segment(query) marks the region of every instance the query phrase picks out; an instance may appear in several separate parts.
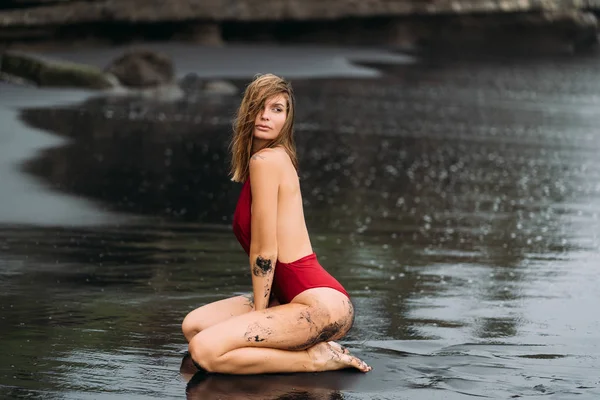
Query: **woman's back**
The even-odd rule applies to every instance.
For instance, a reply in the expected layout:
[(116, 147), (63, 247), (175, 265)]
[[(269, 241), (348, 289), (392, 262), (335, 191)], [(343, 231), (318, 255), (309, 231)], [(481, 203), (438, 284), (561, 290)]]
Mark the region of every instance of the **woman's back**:
[(313, 252), (308, 233), (304, 216), (302, 198), (298, 175), (289, 157), (283, 148), (277, 148), (273, 149), (263, 149), (259, 154), (265, 152), (265, 156), (270, 155), (276, 156), (280, 167), (279, 174), (273, 174), (279, 178), (279, 189), (277, 207), (277, 228), (278, 260), (285, 263), (294, 261)]

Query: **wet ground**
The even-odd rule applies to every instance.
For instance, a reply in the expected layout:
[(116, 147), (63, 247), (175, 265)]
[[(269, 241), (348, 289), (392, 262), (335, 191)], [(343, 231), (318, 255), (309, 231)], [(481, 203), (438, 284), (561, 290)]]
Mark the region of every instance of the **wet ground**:
[[(297, 137), (307, 221), (320, 262), (349, 289), (358, 313), (354, 328), (342, 343), (375, 367), (368, 375), (346, 372), (265, 377), (192, 376), (182, 354), (186, 347), (178, 326), (186, 312), (200, 305), (250, 289), (246, 258), (230, 230), (231, 216), (240, 187), (228, 181), (226, 157), (229, 121), (239, 97), (188, 93), (184, 100), (168, 104), (118, 98), (91, 97), (83, 92), (30, 89), (0, 83), (0, 396), (69, 399), (105, 398), (292, 399), (422, 399), (513, 398), (596, 399), (600, 394), (600, 254), (600, 113), (600, 55), (555, 58), (423, 59), (411, 64), (374, 57), (353, 69), (345, 53), (345, 73), (308, 76), (295, 63), (277, 64), (273, 71), (293, 77), (299, 105)], [(228, 75), (241, 88), (254, 73), (235, 70)], [(322, 59), (314, 65), (331, 65)]]

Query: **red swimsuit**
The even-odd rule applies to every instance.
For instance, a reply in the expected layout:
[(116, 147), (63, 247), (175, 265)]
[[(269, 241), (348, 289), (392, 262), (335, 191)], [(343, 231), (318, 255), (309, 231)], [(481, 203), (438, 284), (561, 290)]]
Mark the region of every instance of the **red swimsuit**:
[[(290, 263), (283, 263), (277, 260), (272, 288), (275, 295), (281, 304), (285, 304), (291, 302), (294, 297), (306, 290), (311, 288), (324, 287), (332, 288), (350, 297), (341, 284), (326, 271), (319, 263), (315, 254), (313, 253)], [(250, 185), (250, 181), (248, 178), (243, 186), (238, 200), (233, 219), (233, 230), (235, 235), (247, 254), (249, 254), (251, 237), (251, 207), (252, 199)]]

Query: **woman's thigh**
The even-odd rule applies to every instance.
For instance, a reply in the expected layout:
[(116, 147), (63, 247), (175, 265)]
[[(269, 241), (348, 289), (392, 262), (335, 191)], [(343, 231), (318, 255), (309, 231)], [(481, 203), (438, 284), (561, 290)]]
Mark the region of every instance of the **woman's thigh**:
[(345, 335), (352, 325), (353, 319), (353, 312), (350, 301), (342, 294), (332, 289), (319, 289), (307, 294), (302, 300), (309, 300), (310, 303), (293, 302), (288, 304), (268, 308), (264, 310), (245, 313), (216, 324), (196, 335), (190, 343), (190, 347), (199, 348), (200, 352), (208, 351), (213, 356), (219, 356), (237, 348), (248, 347), (264, 347), (291, 350), (301, 350), (309, 348), (320, 342), (338, 339)]
[(188, 341), (196, 334), (214, 325), (216, 325), (230, 318), (245, 314), (253, 310), (254, 304), (253, 305), (252, 295), (245, 295), (243, 296), (237, 296), (213, 302), (200, 307), (187, 314), (182, 324), (182, 329)]

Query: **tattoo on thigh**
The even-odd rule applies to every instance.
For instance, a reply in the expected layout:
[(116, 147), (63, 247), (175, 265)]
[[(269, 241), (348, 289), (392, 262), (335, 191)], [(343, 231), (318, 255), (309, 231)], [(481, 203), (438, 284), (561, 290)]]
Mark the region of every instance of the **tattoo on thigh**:
[(256, 276), (265, 277), (266, 276), (273, 271), (272, 263), (270, 259), (265, 259), (260, 256), (259, 255), (256, 259), (256, 260), (252, 269), (252, 271), (255, 277)]
[(260, 324), (255, 322), (249, 325), (246, 332), (244, 333), (244, 337), (247, 342), (262, 342), (268, 339), (273, 333), (273, 332), (270, 328), (261, 326)]

